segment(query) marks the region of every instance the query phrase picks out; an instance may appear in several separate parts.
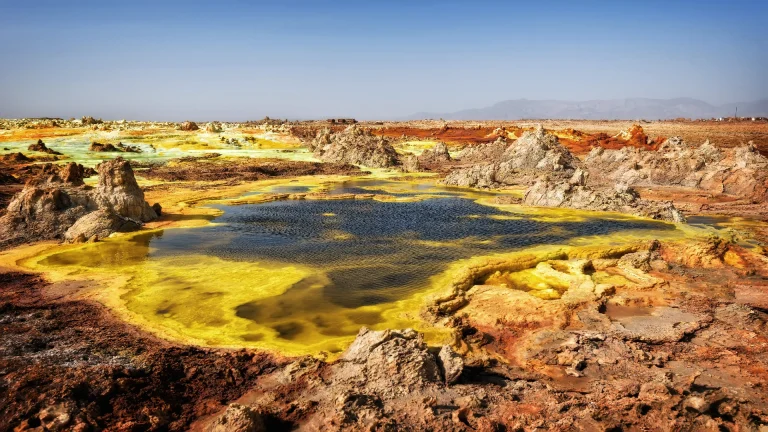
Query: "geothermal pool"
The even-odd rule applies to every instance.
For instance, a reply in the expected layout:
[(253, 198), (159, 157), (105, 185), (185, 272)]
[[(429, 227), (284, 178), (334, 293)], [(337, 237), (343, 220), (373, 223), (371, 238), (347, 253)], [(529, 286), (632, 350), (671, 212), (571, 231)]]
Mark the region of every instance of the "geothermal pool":
[[(115, 288), (112, 305), (128, 318), (171, 337), (213, 346), (250, 346), (296, 353), (340, 352), (363, 325), (374, 328), (424, 327), (420, 315), (426, 294), (441, 289), (446, 273), (466, 259), (530, 249), (542, 245), (597, 244), (675, 236), (679, 229), (673, 224), (609, 214), (554, 210), (529, 211), (521, 207), (487, 205), (496, 194), (437, 187), (431, 184), (385, 180), (359, 180), (326, 185), (326, 193), (385, 193), (389, 199), (288, 200), (236, 205), (216, 204), (224, 213), (208, 226), (139, 233), (49, 254), (35, 261), (35, 266), (76, 276), (98, 275), (102, 280), (113, 280)], [(288, 183), (253, 192), (305, 192), (313, 187)]]

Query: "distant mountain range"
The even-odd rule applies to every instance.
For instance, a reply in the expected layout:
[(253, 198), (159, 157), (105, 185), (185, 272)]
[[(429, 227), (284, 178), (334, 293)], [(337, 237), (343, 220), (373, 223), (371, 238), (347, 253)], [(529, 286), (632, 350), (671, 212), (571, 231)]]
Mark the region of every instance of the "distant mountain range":
[(648, 120), (681, 118), (712, 118), (733, 116), (738, 106), (738, 117), (768, 117), (768, 98), (752, 102), (734, 103), (716, 106), (700, 100), (689, 98), (661, 99), (629, 98), (627, 99), (579, 101), (539, 100), (518, 99), (500, 102), (486, 108), (470, 109), (449, 113), (434, 113), (420, 112), (407, 117), (408, 120), (425, 119), (466, 120), (509, 120), (532, 119), (576, 119), (605, 120), (633, 120), (644, 119)]

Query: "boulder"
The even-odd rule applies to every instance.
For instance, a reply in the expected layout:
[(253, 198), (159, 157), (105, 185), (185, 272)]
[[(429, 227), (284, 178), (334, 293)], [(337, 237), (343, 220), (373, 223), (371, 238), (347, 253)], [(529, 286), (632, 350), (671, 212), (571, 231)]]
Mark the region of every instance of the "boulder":
[(441, 349), (438, 356), (438, 362), (443, 372), (443, 374), (446, 384), (450, 384), (458, 380), (463, 370), (464, 365), (463, 358), (452, 350), (450, 346), (444, 345)]
[(114, 212), (103, 209), (99, 209), (80, 218), (64, 233), (64, 239), (70, 242), (74, 242), (78, 239), (103, 239), (116, 232), (130, 232), (141, 228), (141, 224), (134, 220), (122, 217)]
[(333, 379), (348, 385), (354, 385), (362, 389), (381, 395), (407, 394), (410, 389), (419, 388), (442, 381), (435, 356), (430, 352), (421, 335), (412, 329), (373, 331), (363, 326), (354, 341), (339, 360), (339, 365)]
[(179, 130), (186, 131), (195, 131), (199, 129), (198, 125), (194, 122), (190, 121), (184, 121), (178, 126)]

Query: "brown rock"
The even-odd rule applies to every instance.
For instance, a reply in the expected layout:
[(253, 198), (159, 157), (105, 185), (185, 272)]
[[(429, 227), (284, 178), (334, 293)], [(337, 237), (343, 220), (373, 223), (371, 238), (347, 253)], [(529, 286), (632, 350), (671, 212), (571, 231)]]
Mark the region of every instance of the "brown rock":
[(464, 365), (463, 358), (452, 350), (450, 346), (444, 345), (441, 349), (438, 356), (438, 363), (443, 371), (443, 375), (447, 384), (450, 384), (458, 380), (463, 370)]
[(208, 432), (262, 432), (267, 430), (262, 417), (258, 412), (244, 405), (234, 403), (229, 405), (226, 411), (211, 424), (206, 430)]
[(667, 386), (660, 382), (653, 381), (642, 384), (638, 396), (640, 400), (648, 402), (653, 402), (666, 400), (669, 396), (670, 392)]
[(182, 122), (179, 126), (179, 129), (183, 131), (194, 131), (199, 129), (198, 125), (194, 122), (188, 121), (184, 121), (186, 122)]

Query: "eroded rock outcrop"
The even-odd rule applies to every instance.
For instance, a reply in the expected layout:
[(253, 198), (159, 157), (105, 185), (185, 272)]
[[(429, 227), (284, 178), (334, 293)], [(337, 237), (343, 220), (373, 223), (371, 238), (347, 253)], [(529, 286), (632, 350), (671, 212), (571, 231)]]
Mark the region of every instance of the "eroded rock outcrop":
[(340, 132), (333, 132), (327, 128), (319, 131), (313, 139), (304, 141), (309, 149), (313, 151), (318, 158), (326, 162), (346, 163), (376, 168), (383, 168), (395, 166), (400, 164), (399, 158), (389, 139), (374, 135), (369, 131), (353, 124)]
[(22, 191), (13, 198), (0, 222), (0, 246), (41, 240), (63, 238), (70, 241), (105, 237), (113, 232), (137, 229), (143, 223), (154, 219), (158, 216), (145, 201), (128, 162), (120, 158), (98, 165), (99, 185), (95, 190), (83, 183), (83, 176), (89, 174), (87, 169), (72, 162), (60, 167), (48, 164), (34, 180), (28, 182)]
[(100, 208), (111, 211), (120, 216), (142, 222), (147, 222), (158, 217), (149, 204), (145, 201), (143, 192), (137, 183), (132, 169), (128, 161), (120, 158), (98, 164), (97, 168), (99, 179), (94, 198)]
[(627, 147), (617, 150), (593, 149), (585, 159), (585, 166), (591, 172), (590, 184), (622, 183), (631, 186), (668, 186), (701, 189), (716, 194), (726, 194), (753, 200), (764, 201), (768, 196), (768, 159), (760, 154), (752, 144), (728, 149), (719, 149), (707, 141), (699, 147), (694, 148), (688, 145), (679, 138), (674, 137), (665, 141), (656, 151)]
[(620, 212), (656, 219), (677, 222), (685, 222), (685, 216), (670, 202), (654, 202), (640, 199), (638, 193), (628, 186), (621, 184), (612, 189), (606, 188), (596, 189), (586, 185), (587, 177), (586, 173), (578, 168), (569, 181), (556, 181), (547, 176), (542, 177), (530, 188), (526, 192), (523, 199), (524, 205), (547, 207), (561, 207), (588, 210)]
[(469, 167), (453, 169), (446, 177), (443, 182), (449, 185), (490, 188), (511, 185), (523, 185), (532, 184), (542, 173), (565, 179), (569, 178), (580, 164), (565, 147), (560, 144), (556, 136), (545, 132), (543, 128), (539, 127), (532, 131), (526, 132), (517, 140), (500, 152), (502, 146), (506, 141), (502, 139), (474, 150), (467, 150), (463, 156), (474, 161), (482, 161)]

